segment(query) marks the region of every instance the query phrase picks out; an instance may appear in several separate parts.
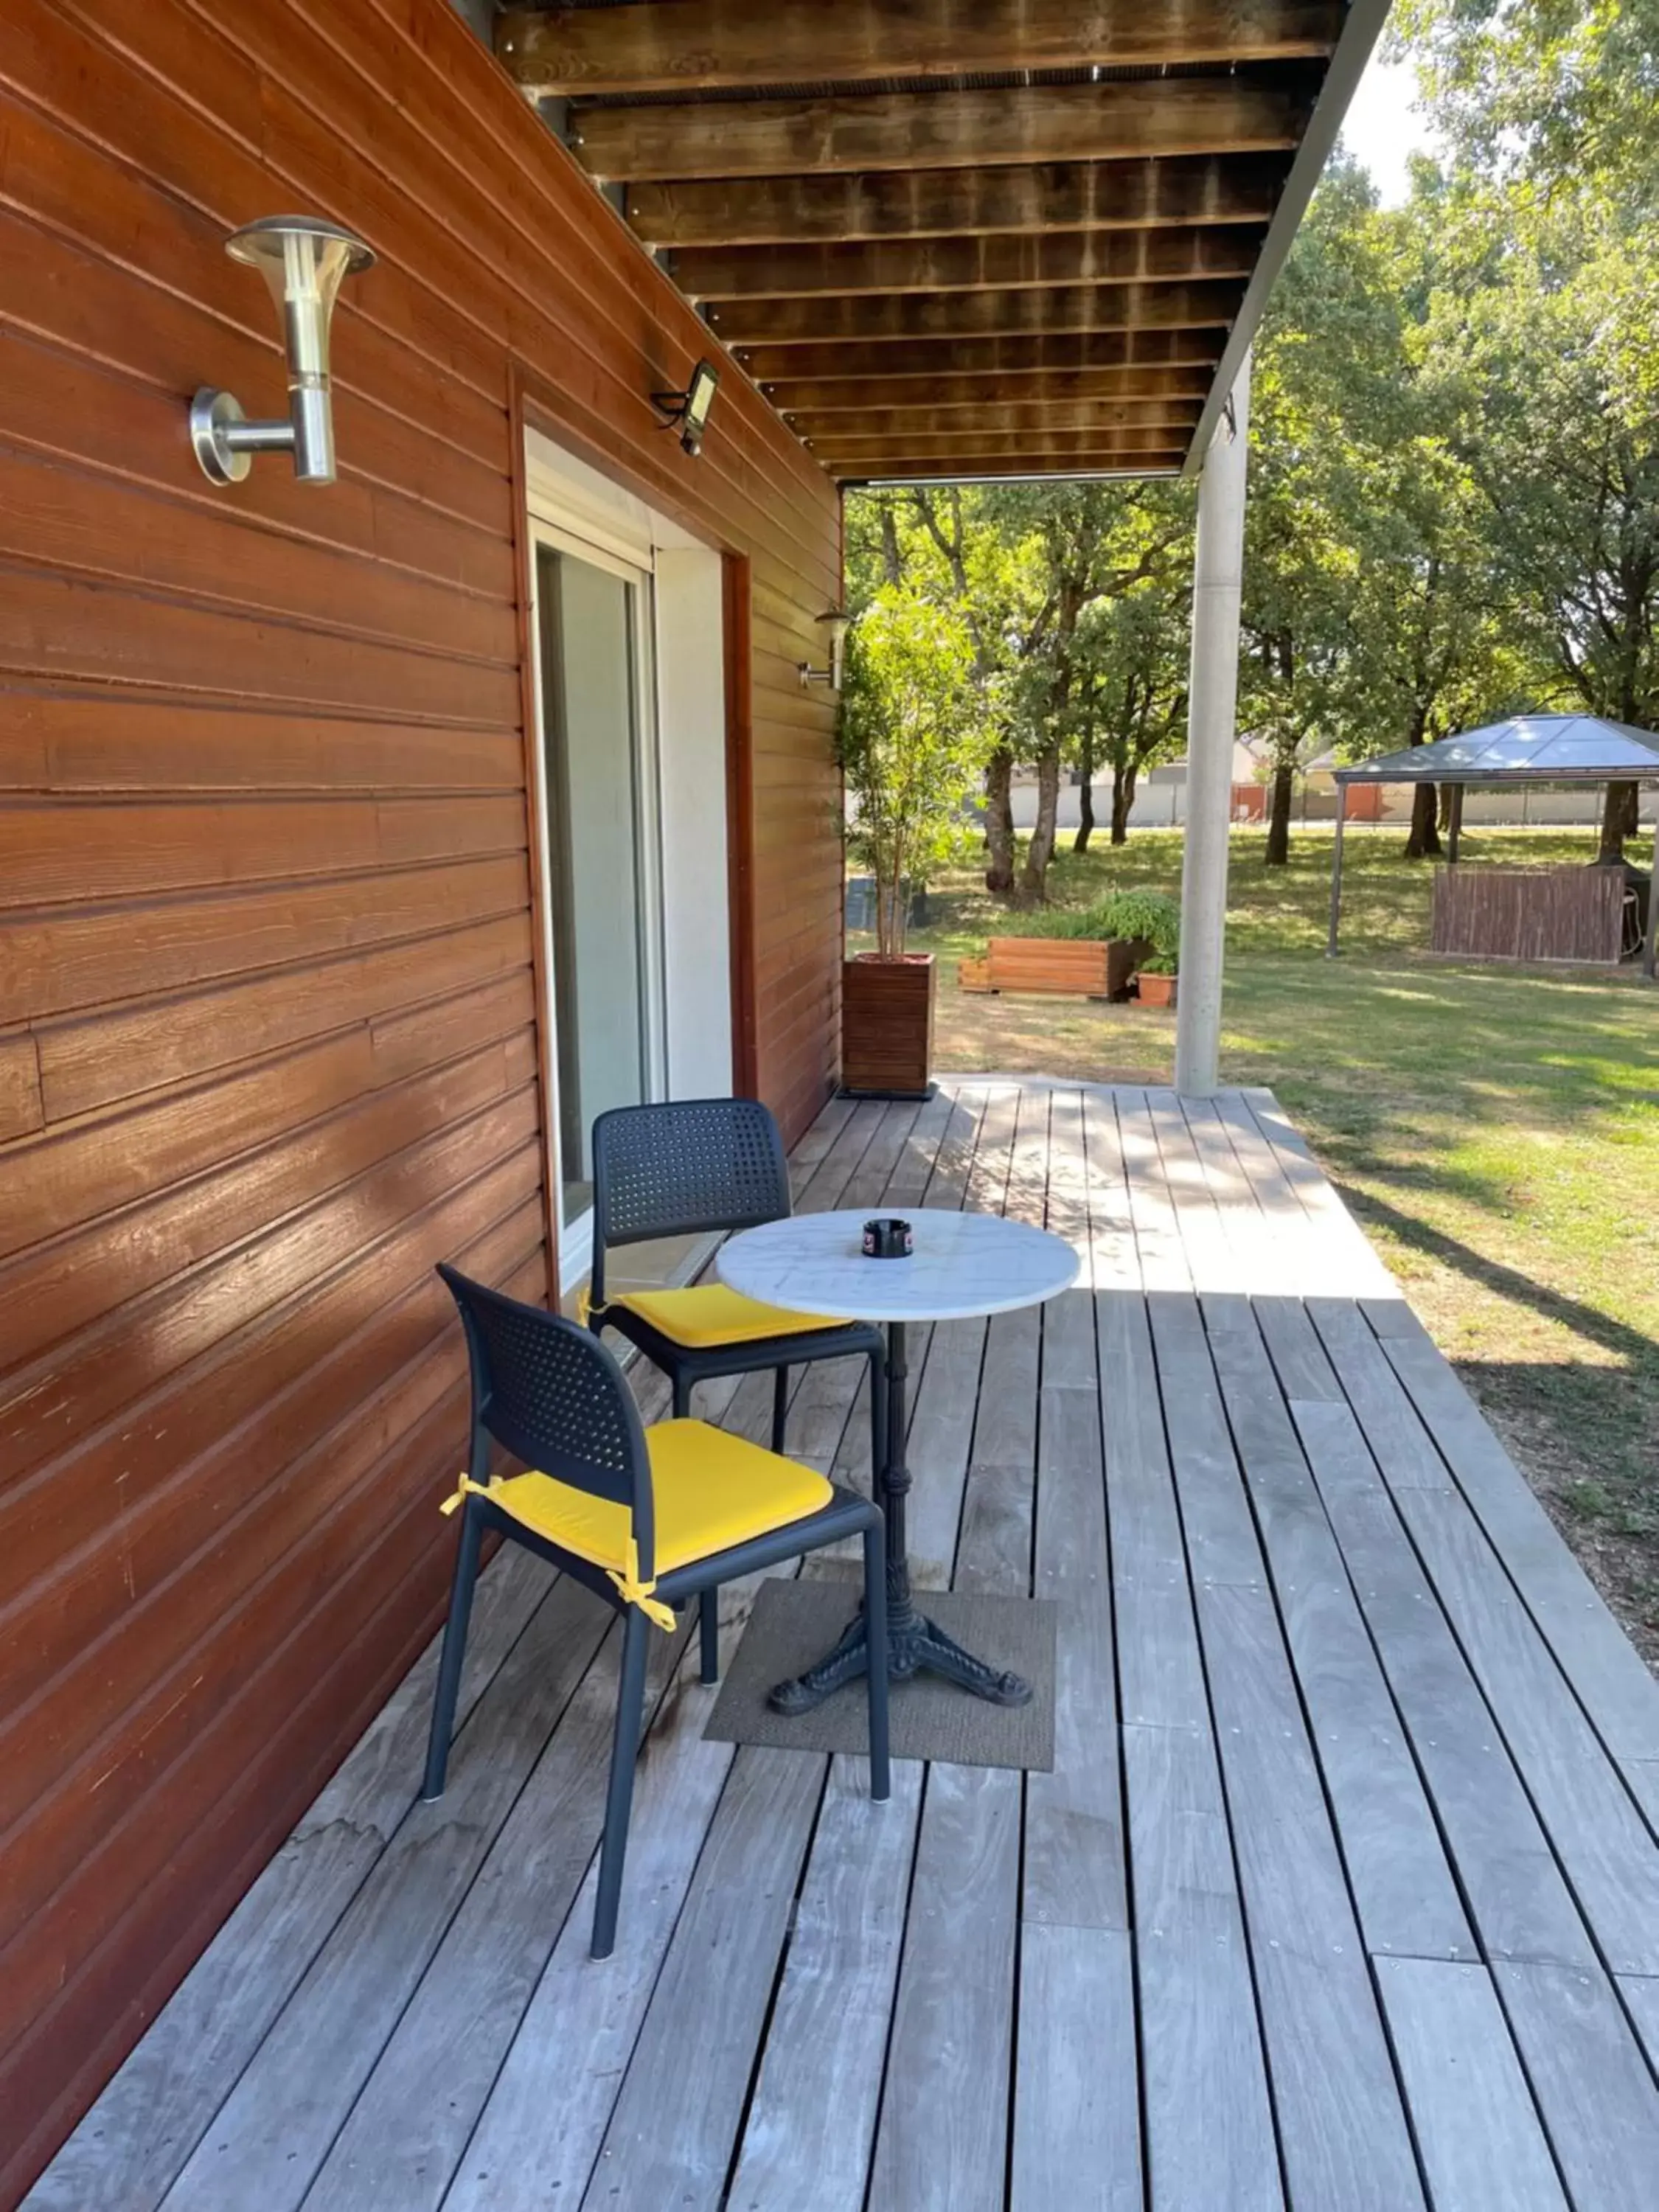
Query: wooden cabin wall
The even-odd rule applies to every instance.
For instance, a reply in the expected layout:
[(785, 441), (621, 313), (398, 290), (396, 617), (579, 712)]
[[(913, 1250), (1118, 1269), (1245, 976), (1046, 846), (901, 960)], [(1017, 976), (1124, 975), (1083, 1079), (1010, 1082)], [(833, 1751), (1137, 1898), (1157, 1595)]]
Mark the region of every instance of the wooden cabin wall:
[[(659, 431), (649, 392), (682, 382), (708, 334), (443, 0), (0, 0), (0, 2203), (11, 2203), (116, 2065), (436, 1623), (453, 1534), (434, 1508), (463, 1435), (460, 1339), (431, 1267), (442, 1255), (536, 1297), (548, 1275), (530, 888), (514, 459), (520, 386), (538, 396), (538, 421), (728, 552), (728, 635), (750, 643), (732, 691), (754, 848), (734, 866), (755, 917), (747, 1045), (760, 1089), (793, 1133), (832, 1082), (840, 938), (829, 703), (795, 681), (839, 588), (838, 506), (830, 485), (735, 371), (727, 374), (700, 463)], [(256, 414), (283, 406), (276, 316), (261, 282), (222, 252), (232, 226), (289, 208), (324, 213), (363, 233), (382, 258), (344, 292), (334, 328), (338, 484), (299, 486), (285, 458), (262, 458), (240, 487), (210, 488), (188, 449), (185, 404), (198, 383), (226, 385)]]

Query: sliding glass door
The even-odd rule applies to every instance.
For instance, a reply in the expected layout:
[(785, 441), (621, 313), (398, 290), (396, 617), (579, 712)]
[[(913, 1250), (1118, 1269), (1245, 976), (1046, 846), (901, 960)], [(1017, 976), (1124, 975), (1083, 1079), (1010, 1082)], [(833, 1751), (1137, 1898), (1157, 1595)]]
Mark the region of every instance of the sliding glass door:
[(605, 1109), (661, 1096), (663, 1054), (661, 911), (650, 574), (538, 524), (533, 542), (546, 917), (554, 1030), (551, 1070), (562, 1237), (561, 1274), (568, 1282), (586, 1267), (591, 1240), (592, 1119)]

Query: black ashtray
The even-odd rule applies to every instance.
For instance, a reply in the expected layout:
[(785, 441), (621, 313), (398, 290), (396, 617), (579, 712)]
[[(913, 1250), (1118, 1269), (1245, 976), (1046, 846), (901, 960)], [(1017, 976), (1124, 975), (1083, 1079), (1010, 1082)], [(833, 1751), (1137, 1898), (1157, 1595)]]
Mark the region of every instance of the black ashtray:
[(862, 1234), (862, 1252), (865, 1256), (890, 1259), (910, 1256), (915, 1249), (911, 1224), (896, 1216), (871, 1218), (864, 1224)]

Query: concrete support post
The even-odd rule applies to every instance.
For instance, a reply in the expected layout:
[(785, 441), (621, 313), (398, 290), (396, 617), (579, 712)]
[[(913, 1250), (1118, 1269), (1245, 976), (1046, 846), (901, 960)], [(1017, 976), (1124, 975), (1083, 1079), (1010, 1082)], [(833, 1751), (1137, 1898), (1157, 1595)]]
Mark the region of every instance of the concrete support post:
[(1204, 1097), (1218, 1088), (1246, 486), (1250, 358), (1247, 353), (1232, 389), (1230, 420), (1224, 417), (1205, 460), (1200, 483), (1190, 660), (1188, 762), (1175, 1084), (1183, 1094)]

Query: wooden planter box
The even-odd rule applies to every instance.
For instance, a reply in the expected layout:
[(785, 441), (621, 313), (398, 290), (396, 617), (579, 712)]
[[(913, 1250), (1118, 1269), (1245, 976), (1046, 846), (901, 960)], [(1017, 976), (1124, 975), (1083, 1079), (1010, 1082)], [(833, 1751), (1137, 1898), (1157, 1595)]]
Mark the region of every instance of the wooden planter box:
[(1009, 937), (991, 939), (985, 960), (961, 963), (958, 981), (963, 990), (1115, 998), (1126, 993), (1138, 964), (1151, 948), (1144, 940), (1100, 940)]
[(930, 1089), (936, 970), (933, 955), (907, 955), (893, 960), (869, 953), (844, 961), (842, 972), (842, 1088), (851, 1093), (926, 1097)]

